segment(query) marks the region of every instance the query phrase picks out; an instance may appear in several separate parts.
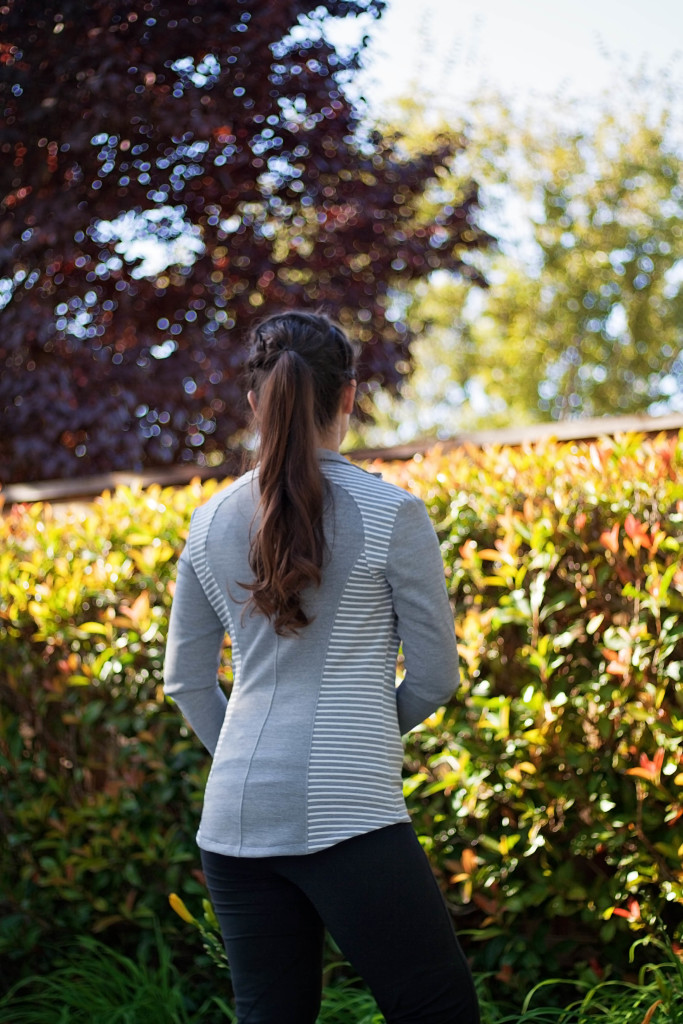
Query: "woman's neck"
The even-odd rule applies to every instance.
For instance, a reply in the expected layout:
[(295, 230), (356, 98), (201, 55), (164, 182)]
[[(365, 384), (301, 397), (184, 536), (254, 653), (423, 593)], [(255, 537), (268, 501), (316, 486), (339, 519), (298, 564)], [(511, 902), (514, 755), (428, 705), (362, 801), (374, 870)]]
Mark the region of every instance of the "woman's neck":
[(319, 432), (318, 437), (318, 447), (327, 449), (338, 452), (348, 429), (348, 424), (349, 416), (340, 411), (333, 421), (329, 425), (324, 432)]

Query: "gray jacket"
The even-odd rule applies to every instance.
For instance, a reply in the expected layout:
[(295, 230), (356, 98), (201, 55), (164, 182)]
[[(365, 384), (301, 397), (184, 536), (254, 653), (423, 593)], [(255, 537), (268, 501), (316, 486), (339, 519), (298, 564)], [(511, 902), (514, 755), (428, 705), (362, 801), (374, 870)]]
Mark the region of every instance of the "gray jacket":
[[(449, 699), (459, 681), (456, 643), (438, 542), (423, 503), (403, 490), (355, 466), (335, 452), (320, 449), (320, 464), (329, 487), (324, 522), (327, 551), (321, 585), (304, 593), (304, 605), (313, 621), (296, 636), (279, 637), (266, 617), (246, 609), (247, 592), (238, 584), (253, 578), (248, 563), (250, 529), (258, 501), (258, 474), (247, 473), (194, 512), (187, 545), (181, 555), (169, 628), (165, 669), (165, 693), (172, 697), (213, 758), (197, 840), (200, 848), (224, 854), (253, 857), (314, 852), (352, 836), (409, 819), (402, 793), (402, 736)], [(234, 682), (229, 702), (216, 679), (225, 632), (232, 643)], [(399, 640), (403, 646), (405, 677), (397, 689), (395, 681)]]

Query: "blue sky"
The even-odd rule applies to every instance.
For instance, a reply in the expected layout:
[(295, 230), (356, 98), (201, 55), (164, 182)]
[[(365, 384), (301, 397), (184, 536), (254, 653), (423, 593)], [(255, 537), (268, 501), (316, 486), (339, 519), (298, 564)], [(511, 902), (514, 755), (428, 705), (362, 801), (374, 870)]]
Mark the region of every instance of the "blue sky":
[(620, 68), (635, 70), (644, 62), (651, 73), (671, 66), (675, 80), (683, 80), (683, 0), (389, 0), (384, 16), (370, 27), (371, 41), (366, 58), (365, 93), (372, 105), (421, 85), (438, 94), (447, 109), (455, 110), (488, 84), (501, 90), (511, 98), (542, 97), (557, 93), (581, 97), (617, 87)]

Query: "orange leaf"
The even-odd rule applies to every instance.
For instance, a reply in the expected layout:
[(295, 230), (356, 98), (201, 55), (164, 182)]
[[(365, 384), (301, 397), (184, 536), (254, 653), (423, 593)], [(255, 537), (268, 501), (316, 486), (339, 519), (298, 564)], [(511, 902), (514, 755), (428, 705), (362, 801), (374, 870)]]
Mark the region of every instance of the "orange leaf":
[(624, 676), (628, 674), (628, 665), (623, 661), (621, 655), (626, 652), (619, 652), (603, 647), (602, 652), (608, 661), (607, 670), (609, 674)]
[(637, 776), (645, 779), (649, 781), (655, 781), (654, 774), (651, 770), (644, 768), (637, 767), (626, 770), (626, 774)]
[(660, 999), (658, 999), (649, 1007), (641, 1024), (650, 1024), (651, 1021), (656, 1010), (659, 1006), (663, 1005), (663, 1001)]
[(145, 590), (140, 593), (131, 606), (128, 606), (123, 604), (119, 606), (119, 613), (128, 619), (137, 627), (149, 617), (150, 605), (149, 593)]
[(459, 547), (459, 554), (466, 564), (471, 565), (477, 553), (477, 545), (475, 541), (470, 538)]
[(659, 748), (655, 754), (653, 760), (649, 759), (646, 753), (641, 753), (639, 761), (641, 765), (637, 768), (629, 769), (626, 773), (642, 777), (659, 786), (661, 775), (661, 770), (663, 765), (665, 753), (664, 748)]
[(470, 848), (467, 848), (462, 851), (461, 859), (464, 871), (470, 874), (472, 874), (476, 868), (478, 862), (478, 858)]
[(600, 541), (604, 547), (616, 554), (619, 548), (619, 524), (615, 523), (613, 527), (610, 531), (603, 531), (600, 536)]
[(630, 512), (626, 517), (624, 527), (626, 534), (632, 539), (636, 537), (640, 531), (642, 533), (642, 526)]
[(627, 535), (633, 542), (636, 551), (641, 547), (650, 548), (651, 544), (647, 525), (640, 522), (630, 513), (626, 517), (624, 525), (625, 531)]

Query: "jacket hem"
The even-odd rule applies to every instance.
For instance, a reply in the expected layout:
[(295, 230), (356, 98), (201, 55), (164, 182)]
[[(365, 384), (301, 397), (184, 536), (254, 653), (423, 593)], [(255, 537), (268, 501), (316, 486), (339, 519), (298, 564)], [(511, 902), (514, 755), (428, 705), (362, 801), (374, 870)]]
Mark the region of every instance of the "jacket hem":
[(202, 836), (201, 829), (197, 832), (196, 837), (197, 846), (202, 850), (227, 856), (246, 858), (253, 858), (283, 856), (302, 856), (320, 852), (347, 840), (397, 824), (412, 821), (407, 811), (402, 815), (391, 816), (391, 819), (368, 828), (362, 828), (340, 835), (321, 846), (314, 843), (304, 844), (281, 844), (269, 846), (249, 846), (242, 843), (232, 844), (223, 842)]

